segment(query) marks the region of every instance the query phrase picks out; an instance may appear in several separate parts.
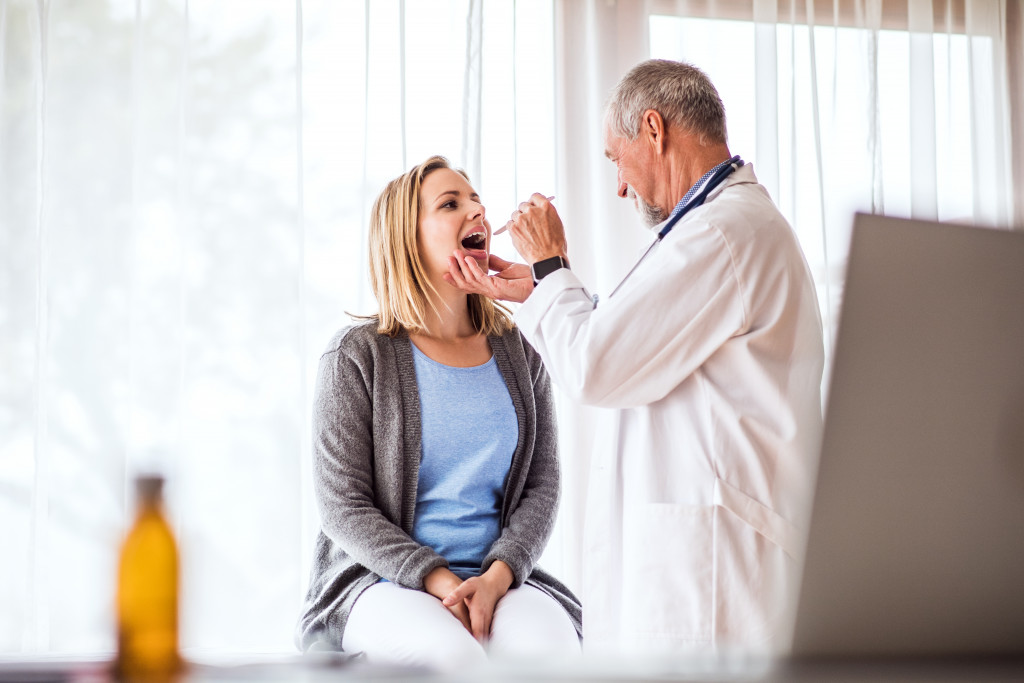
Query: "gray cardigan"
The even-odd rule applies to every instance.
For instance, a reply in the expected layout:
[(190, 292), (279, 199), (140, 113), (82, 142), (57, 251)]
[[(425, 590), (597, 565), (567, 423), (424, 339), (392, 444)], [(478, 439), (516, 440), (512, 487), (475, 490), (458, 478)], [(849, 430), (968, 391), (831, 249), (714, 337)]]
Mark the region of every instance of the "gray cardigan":
[[(382, 577), (404, 587), (422, 590), (424, 577), (434, 568), (448, 564), (442, 556), (411, 538), (416, 498), (421, 445), (419, 401), (411, 344), (405, 333), (393, 338), (376, 333), (376, 321), (343, 329), (334, 336), (320, 360), (313, 405), (313, 474), (321, 527), (316, 543), (311, 579), (295, 638), (300, 649), (340, 649), (346, 621), (359, 594)], [(555, 423), (549, 378), (536, 351), (524, 341), (517, 329), (489, 339), (491, 349), (511, 395), (519, 423), (519, 438), (507, 479), (501, 514), (502, 531), (484, 559), (483, 570), (500, 558), (514, 573), (513, 588), (527, 582), (550, 595), (562, 605), (581, 634), (581, 605), (574, 595), (556, 579), (534, 565), (550, 535), (557, 508), (559, 484)]]

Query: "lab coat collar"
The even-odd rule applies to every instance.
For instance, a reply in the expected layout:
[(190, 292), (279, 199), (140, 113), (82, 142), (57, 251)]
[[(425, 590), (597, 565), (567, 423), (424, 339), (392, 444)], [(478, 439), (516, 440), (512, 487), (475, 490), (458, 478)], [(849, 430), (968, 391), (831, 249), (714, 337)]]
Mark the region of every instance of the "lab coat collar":
[[(757, 183), (757, 179), (754, 173), (751, 163), (746, 162), (727, 177), (721, 184), (709, 193), (705, 201), (705, 204), (711, 201), (726, 188), (732, 185), (743, 183)], [(663, 221), (653, 226), (647, 226), (653, 233), (658, 234), (668, 221), (671, 220), (672, 214)], [(698, 193), (701, 188), (697, 188)]]

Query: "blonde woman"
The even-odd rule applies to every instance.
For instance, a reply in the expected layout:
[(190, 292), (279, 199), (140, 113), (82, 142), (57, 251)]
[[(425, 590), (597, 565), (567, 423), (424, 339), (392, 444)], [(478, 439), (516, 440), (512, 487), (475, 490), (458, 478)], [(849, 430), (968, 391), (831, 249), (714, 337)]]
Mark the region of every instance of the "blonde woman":
[(444, 278), (455, 258), (471, 257), (486, 270), (491, 232), (482, 203), (463, 172), (452, 169), (444, 157), (433, 157), (388, 184), (374, 204), (370, 230), (370, 274), (380, 313), (365, 323), (343, 329), (333, 337), (320, 361), (314, 404), (314, 477), (321, 522), (310, 585), (297, 635), (301, 649), (325, 648), (364, 653), (371, 660), (451, 668), (485, 660), (487, 654), (551, 657), (580, 652), (581, 604), (567, 588), (536, 566), (554, 523), (559, 492), (555, 425), (549, 381), (538, 354), (523, 339), (505, 311), (486, 297), (462, 292)]

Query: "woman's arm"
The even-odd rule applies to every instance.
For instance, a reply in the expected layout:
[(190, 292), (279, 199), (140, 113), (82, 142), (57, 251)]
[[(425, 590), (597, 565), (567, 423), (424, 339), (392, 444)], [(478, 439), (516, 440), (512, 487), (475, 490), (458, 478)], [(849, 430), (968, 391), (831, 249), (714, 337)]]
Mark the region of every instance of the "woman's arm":
[[(423, 591), (425, 577), (434, 569), (447, 566), (447, 561), (432, 549), (418, 543), (397, 525), (387, 518), (375, 502), (373, 461), (374, 455), (373, 410), (387, 410), (390, 406), (375, 406), (372, 401), (372, 369), (358, 361), (361, 354), (348, 351), (343, 339), (340, 347), (324, 354), (320, 361), (313, 405), (314, 484), (323, 531), (354, 560), (371, 571), (401, 586)], [(395, 444), (395, 450), (400, 453), (402, 444)], [(393, 485), (400, 488), (402, 482), (396, 481)]]

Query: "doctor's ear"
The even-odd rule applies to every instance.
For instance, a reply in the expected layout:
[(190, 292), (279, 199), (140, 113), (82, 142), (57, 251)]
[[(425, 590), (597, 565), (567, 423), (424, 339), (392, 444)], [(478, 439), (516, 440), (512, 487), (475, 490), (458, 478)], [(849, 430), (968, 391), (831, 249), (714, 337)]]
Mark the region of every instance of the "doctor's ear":
[(652, 145), (656, 153), (662, 153), (665, 148), (665, 135), (666, 129), (664, 120), (659, 112), (653, 109), (648, 109), (643, 112), (641, 122), (640, 131), (640, 135)]

